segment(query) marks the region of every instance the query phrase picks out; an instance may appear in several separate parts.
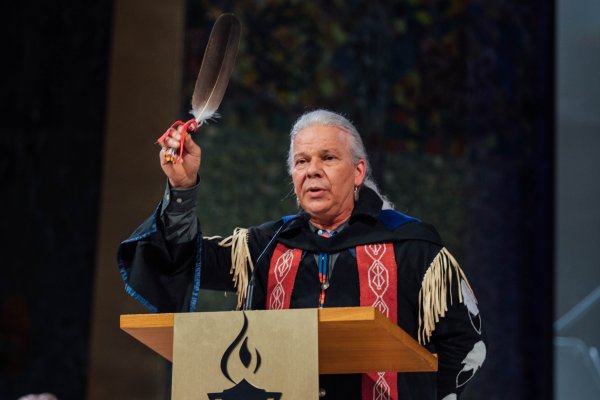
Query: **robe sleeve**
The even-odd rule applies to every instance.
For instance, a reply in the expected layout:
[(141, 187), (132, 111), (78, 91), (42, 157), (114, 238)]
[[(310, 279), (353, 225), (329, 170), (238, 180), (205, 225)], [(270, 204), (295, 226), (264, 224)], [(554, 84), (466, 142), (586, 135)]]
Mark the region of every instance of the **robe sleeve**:
[(231, 259), (230, 249), (220, 247), (217, 239), (203, 239), (199, 223), (197, 232), (191, 240), (181, 241), (170, 241), (166, 239), (163, 225), (160, 216), (161, 207), (160, 203), (154, 214), (138, 227), (130, 237), (118, 246), (117, 261), (121, 275), (125, 283), (125, 291), (140, 302), (151, 312), (172, 312), (195, 311), (199, 309), (200, 288), (218, 291), (235, 291), (230, 273)]
[(447, 249), (441, 248), (425, 272), (419, 296), (420, 311), (419, 340), (422, 344), (429, 345), (438, 355), (439, 366), (437, 376), (437, 398), (447, 400), (458, 399), (464, 387), (473, 377), (486, 359), (486, 340), (482, 331), (481, 318), (473, 291), (464, 273), (457, 262)]

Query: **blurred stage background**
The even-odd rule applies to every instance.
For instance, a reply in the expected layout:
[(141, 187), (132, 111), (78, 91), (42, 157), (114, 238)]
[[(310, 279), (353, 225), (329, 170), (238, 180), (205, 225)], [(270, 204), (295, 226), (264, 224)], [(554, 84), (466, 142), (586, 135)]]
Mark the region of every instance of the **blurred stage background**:
[(221, 12), (235, 12), (243, 23), (242, 40), (236, 68), (220, 111), (224, 118), (202, 129), (196, 137), (203, 147), (202, 195), (199, 212), (205, 234), (227, 234), (234, 226), (249, 226), (295, 210), (285, 166), (288, 130), (303, 111), (324, 106), (351, 118), (365, 139), (379, 183), (399, 210), (434, 224), (464, 267), (477, 294), (490, 345), (486, 364), (465, 392), (464, 399), (585, 399), (600, 387), (597, 352), (600, 272), (595, 252), (600, 234), (598, 159), (600, 84), (600, 5), (595, 1), (440, 0), (303, 2), (299, 1), (115, 0), (41, 2), (25, 1), (4, 6), (4, 69), (1, 100), (2, 122), (3, 233), (0, 284), (0, 398), (10, 400), (28, 393), (52, 392), (60, 399), (166, 399), (168, 365), (117, 328), (119, 314), (146, 312), (124, 293), (115, 262), (116, 246), (155, 208), (165, 186), (154, 141), (174, 120), (186, 118), (195, 77), (211, 26)]

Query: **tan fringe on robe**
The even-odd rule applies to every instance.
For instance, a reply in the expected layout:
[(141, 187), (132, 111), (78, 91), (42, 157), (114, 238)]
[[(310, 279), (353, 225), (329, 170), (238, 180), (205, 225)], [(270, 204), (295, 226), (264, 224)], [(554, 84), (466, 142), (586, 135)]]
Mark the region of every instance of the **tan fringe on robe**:
[(244, 302), (248, 286), (249, 276), (252, 272), (254, 268), (248, 245), (248, 228), (234, 228), (233, 234), (219, 242), (218, 245), (224, 247), (231, 247), (231, 267), (230, 272), (233, 276), (234, 285), (237, 290), (238, 301), (237, 304), (237, 310), (241, 309)]
[(456, 260), (444, 246), (440, 251), (429, 266), (424, 276), (419, 294), (419, 322), (418, 339), (420, 344), (425, 345), (431, 338), (432, 334), (435, 329), (435, 325), (445, 314), (448, 309), (448, 299), (451, 306), (454, 302), (452, 291), (453, 284), (457, 288), (455, 292), (458, 293), (458, 303), (463, 303), (463, 298), (460, 283), (461, 279), (470, 288), (467, 278)]
[[(445, 314), (454, 301), (452, 290), (453, 284), (457, 288), (455, 292), (458, 294), (458, 303), (464, 303), (460, 286), (461, 279), (470, 288), (469, 282), (457, 261), (446, 248), (442, 248), (428, 268), (424, 276), (419, 294), (419, 319), (418, 340), (420, 344), (426, 344), (430, 340), (436, 324)], [(237, 309), (241, 309), (246, 295), (250, 275), (254, 268), (248, 245), (248, 228), (236, 228), (232, 235), (217, 243), (223, 247), (231, 247), (231, 258), (232, 262), (230, 271), (238, 295)]]

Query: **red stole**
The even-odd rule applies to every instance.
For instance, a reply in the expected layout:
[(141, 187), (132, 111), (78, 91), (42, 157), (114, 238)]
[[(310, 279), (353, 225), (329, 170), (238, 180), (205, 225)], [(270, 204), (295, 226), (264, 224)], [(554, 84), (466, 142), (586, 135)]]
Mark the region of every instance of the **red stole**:
[[(360, 306), (371, 306), (377, 309), (392, 321), (397, 324), (397, 266), (392, 243), (377, 243), (356, 246), (356, 258), (359, 272)], [(270, 264), (266, 297), (266, 309), (286, 309), (290, 308), (291, 295), (302, 255), (302, 251), (298, 249), (289, 249), (285, 245), (278, 243), (272, 256)], [(397, 385), (397, 372), (377, 372), (362, 375), (362, 400), (398, 400)]]

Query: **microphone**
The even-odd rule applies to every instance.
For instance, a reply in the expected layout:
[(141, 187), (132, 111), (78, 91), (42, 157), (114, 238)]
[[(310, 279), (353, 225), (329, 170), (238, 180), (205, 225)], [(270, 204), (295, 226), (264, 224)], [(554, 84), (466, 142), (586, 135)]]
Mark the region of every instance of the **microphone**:
[(278, 229), (259, 255), (255, 263), (255, 267), (251, 275), (248, 286), (246, 294), (246, 300), (243, 309), (244, 311), (251, 310), (256, 276), (256, 271), (260, 263), (282, 231), (286, 227), (292, 222), (303, 216), (300, 212), (286, 219), (284, 216), (284, 221), (280, 228)]

